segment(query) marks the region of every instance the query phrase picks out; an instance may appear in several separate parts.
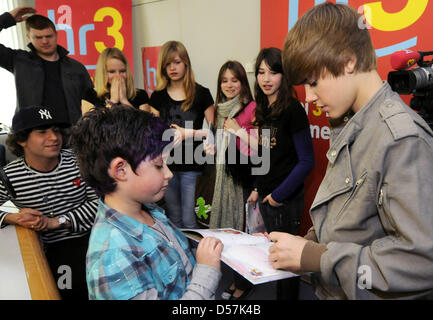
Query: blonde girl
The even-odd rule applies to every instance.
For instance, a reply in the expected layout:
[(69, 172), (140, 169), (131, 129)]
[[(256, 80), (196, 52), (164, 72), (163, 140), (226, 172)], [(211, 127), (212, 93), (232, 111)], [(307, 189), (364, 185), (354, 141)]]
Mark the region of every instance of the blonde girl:
[(120, 49), (116, 48), (107, 48), (101, 52), (98, 59), (94, 79), (95, 88), (87, 94), (83, 108), (83, 113), (94, 107), (110, 107), (113, 105), (122, 104), (131, 106), (143, 110), (150, 111), (148, 104), (149, 99), (145, 90), (135, 88), (132, 75), (129, 64), (126, 57)]

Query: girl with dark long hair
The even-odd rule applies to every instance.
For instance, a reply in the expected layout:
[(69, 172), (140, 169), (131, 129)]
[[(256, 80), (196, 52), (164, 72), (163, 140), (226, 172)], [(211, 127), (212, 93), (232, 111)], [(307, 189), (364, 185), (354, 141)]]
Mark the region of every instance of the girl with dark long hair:
[[(314, 154), (308, 119), (304, 109), (296, 98), (294, 88), (287, 85), (283, 70), (281, 56), (281, 50), (276, 48), (265, 48), (260, 51), (256, 60), (255, 71), (256, 78), (255, 89), (255, 96), (257, 105), (254, 124), (259, 127), (259, 143), (262, 154), (268, 154), (270, 159), (262, 159), (269, 162), (269, 170), (266, 174), (257, 176), (256, 184), (257, 188), (252, 192), (248, 200), (258, 204), (266, 227), (267, 232), (278, 231), (298, 235), (304, 203), (304, 182), (314, 165)], [(277, 297), (281, 299), (297, 299), (297, 283), (289, 278), (290, 285), (283, 285), (286, 281), (279, 281)]]

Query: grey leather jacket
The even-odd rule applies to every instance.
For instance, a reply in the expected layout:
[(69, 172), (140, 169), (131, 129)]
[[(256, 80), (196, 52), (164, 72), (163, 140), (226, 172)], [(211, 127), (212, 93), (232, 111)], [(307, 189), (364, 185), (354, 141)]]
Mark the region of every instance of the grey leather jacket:
[(326, 174), (317, 193), (310, 212), (317, 237), (320, 243), (327, 243), (327, 250), (320, 259), (321, 273), (313, 275), (317, 295), (324, 299), (401, 299), (430, 298), (433, 291), (433, 132), (421, 117), (404, 104), (398, 95), (392, 91), (388, 83), (384, 83), (375, 96), (340, 129), (333, 130), (330, 147), (327, 156), (329, 161)]
[[(37, 105), (41, 105), (43, 98), (44, 74), (43, 64), (41, 59), (36, 53), (32, 44), (28, 45), (31, 51), (19, 50), (12, 49), (0, 44), (0, 66), (14, 74), (17, 94), (17, 110), (22, 107)], [(67, 56), (68, 51), (59, 45), (58, 50), (60, 62), (61, 74), (62, 83), (66, 99), (66, 104), (70, 121), (73, 125), (81, 116), (81, 100), (88, 90), (94, 86), (85, 67), (78, 61)], [(5, 12), (0, 17), (0, 31), (15, 25), (15, 20), (9, 12)]]

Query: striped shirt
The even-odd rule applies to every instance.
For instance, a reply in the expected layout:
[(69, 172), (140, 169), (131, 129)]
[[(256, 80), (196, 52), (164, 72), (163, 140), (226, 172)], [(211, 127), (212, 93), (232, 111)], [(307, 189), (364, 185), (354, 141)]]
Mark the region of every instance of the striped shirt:
[[(42, 241), (44, 245), (68, 239), (77, 238), (85, 235), (89, 233), (93, 225), (95, 216), (98, 208), (98, 198), (93, 189), (82, 180), (76, 158), (72, 151), (63, 149), (60, 153), (60, 160), (57, 166), (49, 172), (40, 172), (28, 166), (23, 157), (17, 159), (6, 166), (4, 170), (10, 181), (16, 193), (16, 197), (12, 198), (0, 180), (0, 204), (11, 200), (18, 209), (29, 208), (43, 212), (47, 217), (57, 217), (64, 215), (68, 218), (71, 224), (71, 228), (65, 229), (50, 230), (40, 233)], [(0, 210), (0, 229), (7, 225), (3, 220), (7, 213)]]

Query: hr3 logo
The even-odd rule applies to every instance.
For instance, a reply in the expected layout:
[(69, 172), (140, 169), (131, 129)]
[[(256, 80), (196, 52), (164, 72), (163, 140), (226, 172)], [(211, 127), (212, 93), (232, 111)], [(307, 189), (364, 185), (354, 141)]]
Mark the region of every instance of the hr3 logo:
[[(111, 17), (113, 21), (112, 25), (107, 28), (107, 35), (113, 38), (115, 42), (114, 46), (123, 51), (124, 45), (124, 37), (120, 31), (122, 27), (123, 21), (122, 16), (117, 9), (110, 7), (103, 7), (96, 11), (93, 17), (93, 22), (101, 22), (107, 17)], [(74, 56), (75, 52), (74, 31), (72, 27), (72, 10), (70, 6), (66, 5), (61, 5), (56, 12), (60, 14), (57, 25), (55, 21), (55, 13), (53, 9), (47, 10), (49, 20), (50, 18), (56, 25), (57, 30), (65, 30), (67, 37), (67, 48), (70, 54)], [(79, 29), (79, 47), (80, 55), (87, 55), (87, 40), (86, 36), (87, 32), (95, 30), (95, 24), (84, 24)], [(103, 41), (97, 41), (93, 44), (99, 53), (103, 51), (107, 47)]]
[[(50, 1), (36, 1), (36, 9), (46, 15), (55, 25), (59, 35), (59, 44), (66, 48), (71, 56), (83, 63), (88, 70), (96, 70), (96, 62), (101, 52), (108, 47), (117, 47), (129, 57), (132, 42), (126, 36), (130, 31), (132, 25), (130, 17), (131, 13), (129, 7), (123, 2), (97, 1), (87, 2), (82, 0), (67, 4), (56, 4), (62, 2)], [(93, 71), (90, 73), (92, 77)]]

